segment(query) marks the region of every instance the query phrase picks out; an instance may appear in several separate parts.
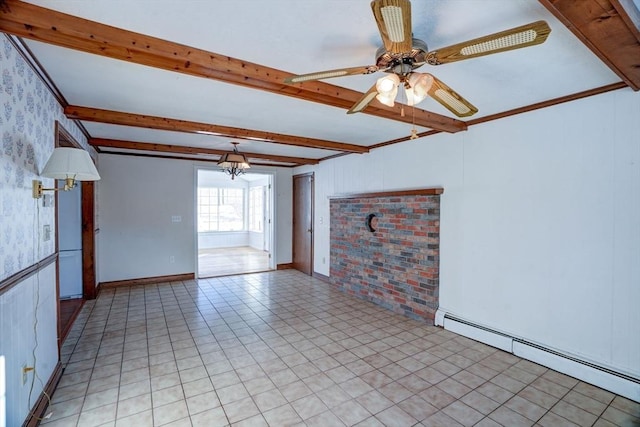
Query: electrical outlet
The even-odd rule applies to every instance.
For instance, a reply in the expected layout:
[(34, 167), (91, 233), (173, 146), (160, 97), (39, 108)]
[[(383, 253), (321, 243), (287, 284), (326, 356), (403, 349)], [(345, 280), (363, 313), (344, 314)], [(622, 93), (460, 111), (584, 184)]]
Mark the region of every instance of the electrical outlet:
[(171, 217), (172, 221), (172, 222), (177, 223), (181, 222), (182, 221), (182, 217), (179, 215), (175, 215)]
[(322, 260), (322, 264), (326, 264), (326, 257), (323, 257)]
[(51, 226), (47, 224), (43, 226), (43, 241), (49, 241), (51, 238)]
[(175, 256), (170, 256), (170, 257), (169, 259), (170, 263), (175, 263)]

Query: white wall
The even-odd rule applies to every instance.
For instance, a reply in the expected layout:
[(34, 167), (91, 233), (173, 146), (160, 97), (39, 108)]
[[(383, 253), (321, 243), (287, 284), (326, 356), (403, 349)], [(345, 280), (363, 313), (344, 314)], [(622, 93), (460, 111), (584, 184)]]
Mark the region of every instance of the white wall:
[(640, 378), (640, 157), (640, 95), (626, 89), (476, 126), (457, 134), (440, 134), (379, 149), (365, 155), (350, 155), (321, 163), (317, 166), (296, 168), (294, 174), (315, 170), (315, 209), (314, 264), (318, 273), (329, 275), (329, 196), (344, 193), (444, 186), (441, 211), (441, 257), (440, 308), (465, 319)]
[[(48, 381), (57, 363), (58, 348), (57, 343), (57, 308), (55, 274), (56, 265), (52, 264), (0, 295), (0, 330), (2, 334), (0, 341), (0, 356), (4, 356), (6, 365), (6, 426), (20, 426), (39, 397), (43, 387)], [(27, 376), (27, 382), (23, 385), (22, 366), (35, 367), (35, 371), (30, 372)], [(34, 380), (30, 401), (28, 396)], [(0, 425), (5, 420), (0, 417)], [(36, 372), (39, 378), (33, 377)]]
[[(210, 168), (212, 164), (169, 159), (147, 158), (105, 154), (100, 154), (100, 173), (102, 177), (99, 196), (100, 217), (99, 264), (99, 282), (103, 282), (187, 273), (193, 273), (195, 268), (196, 237), (195, 220), (195, 170), (197, 166)], [(276, 194), (276, 263), (291, 263), (291, 168), (263, 168), (263, 172), (275, 172)], [(172, 222), (172, 216), (181, 216), (181, 222)], [(174, 256), (174, 263), (169, 261)]]
[(230, 232), (198, 232), (198, 249), (213, 249), (231, 247), (238, 247), (249, 246), (250, 239), (249, 235), (250, 233), (246, 231), (234, 231)]
[[(4, 108), (1, 123), (3, 146), (0, 158), (0, 228), (2, 235), (0, 242), (0, 280), (19, 274), (55, 252), (55, 207), (42, 207), (42, 200), (33, 199), (31, 193), (32, 179), (42, 179), (45, 188), (51, 188), (55, 181), (38, 176), (55, 147), (55, 121), (59, 123), (95, 158), (95, 150), (88, 145), (85, 137), (73, 121), (65, 117), (62, 107), (44, 83), (14, 47), (8, 37), (0, 36), (2, 51), (0, 55), (0, 70), (4, 71), (0, 85), (0, 103)], [(0, 359), (4, 359), (6, 386), (6, 421), (8, 426), (21, 425), (50, 377), (58, 360), (57, 336), (56, 285), (56, 267), (54, 263), (34, 275), (22, 280), (0, 296)], [(22, 384), (22, 365), (33, 366), (32, 352), (36, 346), (34, 327), (36, 318), (38, 334), (36, 371), (43, 382), (35, 381), (30, 402), (27, 401), (28, 391)], [(46, 224), (51, 227), (51, 238), (44, 241), (43, 228)], [(39, 289), (40, 302), (36, 308), (34, 301), (35, 289)], [(0, 425), (4, 421), (0, 411)], [(28, 380), (33, 379), (33, 374), (28, 374)]]

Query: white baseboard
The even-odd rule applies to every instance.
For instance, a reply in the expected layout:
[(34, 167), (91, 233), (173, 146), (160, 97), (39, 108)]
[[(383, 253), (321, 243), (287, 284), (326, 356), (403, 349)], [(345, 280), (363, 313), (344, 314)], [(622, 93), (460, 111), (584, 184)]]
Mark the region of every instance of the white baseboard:
[(640, 380), (581, 359), (532, 343), (456, 317), (448, 314), (441, 310), (437, 310), (435, 318), (435, 324), (447, 330), (489, 345), (570, 376), (612, 392), (640, 403)]

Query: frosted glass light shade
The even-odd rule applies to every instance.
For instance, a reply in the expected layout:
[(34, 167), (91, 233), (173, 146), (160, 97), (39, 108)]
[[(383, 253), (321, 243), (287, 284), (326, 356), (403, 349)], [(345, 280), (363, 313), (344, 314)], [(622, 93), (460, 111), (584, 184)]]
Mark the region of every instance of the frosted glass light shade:
[(394, 74), (389, 74), (389, 75), (382, 77), (376, 81), (376, 89), (379, 94), (389, 97), (393, 92), (397, 92), (397, 87), (400, 82), (399, 77)]
[(430, 74), (412, 73), (408, 79), (409, 87), (406, 87), (407, 102), (410, 107), (417, 104), (424, 100), (428, 95), (428, 91), (430, 90), (434, 80)]
[(55, 179), (64, 179), (71, 178), (80, 181), (95, 181), (101, 179), (90, 156), (85, 150), (76, 148), (66, 147), (59, 147), (54, 149), (52, 154), (41, 173), (42, 176)]

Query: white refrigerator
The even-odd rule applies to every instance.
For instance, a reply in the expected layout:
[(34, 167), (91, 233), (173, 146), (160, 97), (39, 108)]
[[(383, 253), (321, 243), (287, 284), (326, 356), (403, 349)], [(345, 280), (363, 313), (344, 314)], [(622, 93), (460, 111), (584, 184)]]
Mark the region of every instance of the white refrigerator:
[(58, 191), (58, 229), (59, 269), (60, 299), (82, 298), (82, 289), (82, 264), (81, 199), (80, 183), (70, 191)]

